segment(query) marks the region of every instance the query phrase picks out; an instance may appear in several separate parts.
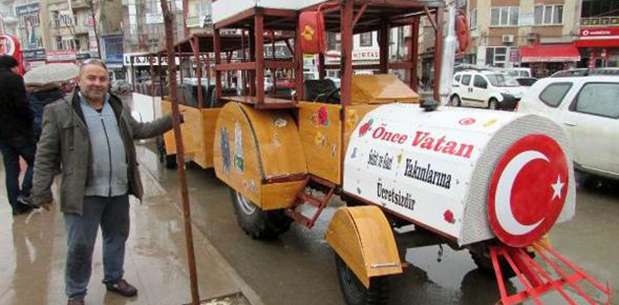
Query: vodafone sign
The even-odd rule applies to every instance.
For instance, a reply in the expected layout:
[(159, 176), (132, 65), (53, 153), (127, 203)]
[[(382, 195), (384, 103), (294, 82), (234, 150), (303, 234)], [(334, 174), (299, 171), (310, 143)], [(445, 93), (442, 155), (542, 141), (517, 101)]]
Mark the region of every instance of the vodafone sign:
[(615, 39), (619, 38), (619, 27), (609, 27), (599, 28), (582, 28), (580, 31), (580, 39), (602, 39), (606, 38), (611, 39)]
[(558, 143), (550, 137), (543, 135), (529, 135), (516, 142), (508, 149), (499, 162), (492, 176), (488, 198), (488, 215), (490, 224), (497, 237), (506, 244), (515, 247), (526, 246), (541, 238), (543, 234), (547, 233), (559, 216), (566, 200), (569, 180), (567, 159)]

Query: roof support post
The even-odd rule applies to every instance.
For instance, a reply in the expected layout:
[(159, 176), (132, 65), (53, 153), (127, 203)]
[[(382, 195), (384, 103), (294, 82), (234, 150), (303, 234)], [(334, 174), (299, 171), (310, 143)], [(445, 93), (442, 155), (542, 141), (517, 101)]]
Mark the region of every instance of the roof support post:
[(440, 82), (442, 62), (443, 36), (443, 18), (444, 10), (441, 6), (436, 9), (435, 18), (436, 27), (435, 36), (434, 59), (434, 81), (433, 96), (436, 101), (440, 101)]
[[(221, 62), (221, 50), (220, 29), (214, 29), (213, 34), (214, 58), (216, 68)], [(215, 81), (216, 85), (215, 96), (217, 100), (221, 99), (222, 93), (221, 75), (221, 71), (215, 68)]]
[(353, 33), (353, 29), (352, 25), (353, 21), (354, 0), (342, 0), (340, 17), (341, 16), (340, 26), (341, 40), (341, 65), (342, 69), (341, 90), (341, 101), (342, 105), (349, 105), (351, 96), (351, 86), (353, 70), (352, 63), (352, 53)]
[(265, 94), (264, 89), (264, 25), (264, 16), (262, 11), (257, 11), (254, 20), (255, 51), (255, 63), (256, 68), (255, 72), (256, 98), (256, 104), (261, 106), (264, 102), (264, 98)]
[(201, 109), (203, 108), (203, 94), (202, 81), (201, 83), (202, 77), (202, 65), (200, 56), (199, 51), (199, 42), (198, 37), (193, 37), (191, 41), (190, 41), (195, 60), (196, 60), (196, 73), (198, 88), (197, 86), (197, 90), (198, 98), (197, 96), (198, 104), (198, 108)]
[(301, 35), (300, 31), (295, 31), (297, 32), (295, 37), (294, 46), (294, 51), (293, 55), (294, 59), (295, 74), (296, 94), (295, 98), (297, 102), (304, 99), (304, 80), (303, 71), (304, 67), (303, 54), (301, 47)]
[(390, 29), (389, 25), (386, 20), (382, 20), (380, 29), (378, 32), (379, 54), (380, 72), (384, 74), (388, 73), (389, 55), (389, 45)]
[(130, 73), (132, 85), (132, 91), (135, 92), (136, 84), (135, 73), (134, 60), (134, 56), (130, 56), (130, 61), (131, 73)]
[(418, 77), (417, 72), (418, 60), (419, 34), (419, 30), (420, 18), (415, 16), (411, 25), (411, 31), (410, 40), (408, 44), (408, 50), (409, 60), (412, 66), (409, 70), (409, 76), (410, 86), (414, 91), (418, 92)]

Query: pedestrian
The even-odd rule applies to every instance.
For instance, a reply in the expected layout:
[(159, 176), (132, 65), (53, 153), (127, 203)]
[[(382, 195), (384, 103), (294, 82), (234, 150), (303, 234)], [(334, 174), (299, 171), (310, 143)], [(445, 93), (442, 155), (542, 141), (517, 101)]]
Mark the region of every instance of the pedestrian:
[[(32, 127), (33, 117), (28, 105), (23, 78), (17, 74), (18, 63), (12, 56), (4, 55), (0, 57), (0, 150), (2, 154), (5, 172), (7, 194), (13, 215), (25, 214), (31, 209), (28, 204), (32, 183), (32, 179), (35, 150), (35, 144), (33, 140)], [(20, 156), (28, 164), (20, 187), (19, 183), (20, 169)]]
[(44, 111), (41, 136), (38, 144), (34, 171), (33, 204), (48, 209), (53, 202), (51, 187), (54, 176), (61, 166), (62, 183), (60, 187), (60, 208), (63, 213), (67, 236), (68, 251), (65, 269), (65, 290), (69, 305), (83, 305), (91, 272), (93, 250), (99, 226), (102, 231), (104, 282), (108, 291), (128, 297), (137, 295), (137, 289), (123, 278), (124, 269), (125, 243), (129, 234), (129, 194), (141, 199), (143, 192), (133, 140), (158, 136), (172, 128), (172, 118), (167, 116), (148, 123), (139, 123), (132, 118), (129, 108), (117, 97), (109, 93), (109, 74), (103, 61), (93, 59), (83, 62), (80, 68), (78, 86), (73, 93), (47, 106)]
[(61, 83), (52, 83), (41, 86), (37, 86), (27, 87), (29, 105), (33, 115), (33, 134), (35, 142), (38, 142), (41, 132), (41, 127), (44, 107), (49, 104), (64, 97), (65, 94), (61, 87)]

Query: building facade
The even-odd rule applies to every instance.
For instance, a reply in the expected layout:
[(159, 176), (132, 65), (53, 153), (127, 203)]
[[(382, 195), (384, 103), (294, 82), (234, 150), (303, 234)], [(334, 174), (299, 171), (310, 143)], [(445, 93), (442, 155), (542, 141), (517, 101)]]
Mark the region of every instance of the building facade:
[(505, 67), (531, 67), (537, 76), (545, 76), (554, 71), (577, 66), (581, 60), (580, 54), (573, 43), (578, 36), (578, 24), (581, 0), (469, 0), (467, 7), (473, 41), (472, 46), (466, 57), (466, 61), (482, 66)]
[(579, 21), (580, 27), (577, 38), (575, 43), (581, 54), (582, 58), (581, 65), (589, 67), (619, 67), (619, 0), (583, 0), (580, 9), (580, 17)]

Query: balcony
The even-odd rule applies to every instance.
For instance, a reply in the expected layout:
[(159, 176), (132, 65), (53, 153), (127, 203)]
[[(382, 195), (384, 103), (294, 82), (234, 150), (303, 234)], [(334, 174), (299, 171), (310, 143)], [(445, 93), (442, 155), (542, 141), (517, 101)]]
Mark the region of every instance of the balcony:
[(581, 26), (619, 26), (619, 16), (606, 16), (604, 17), (585, 17), (581, 18), (580, 22)]

